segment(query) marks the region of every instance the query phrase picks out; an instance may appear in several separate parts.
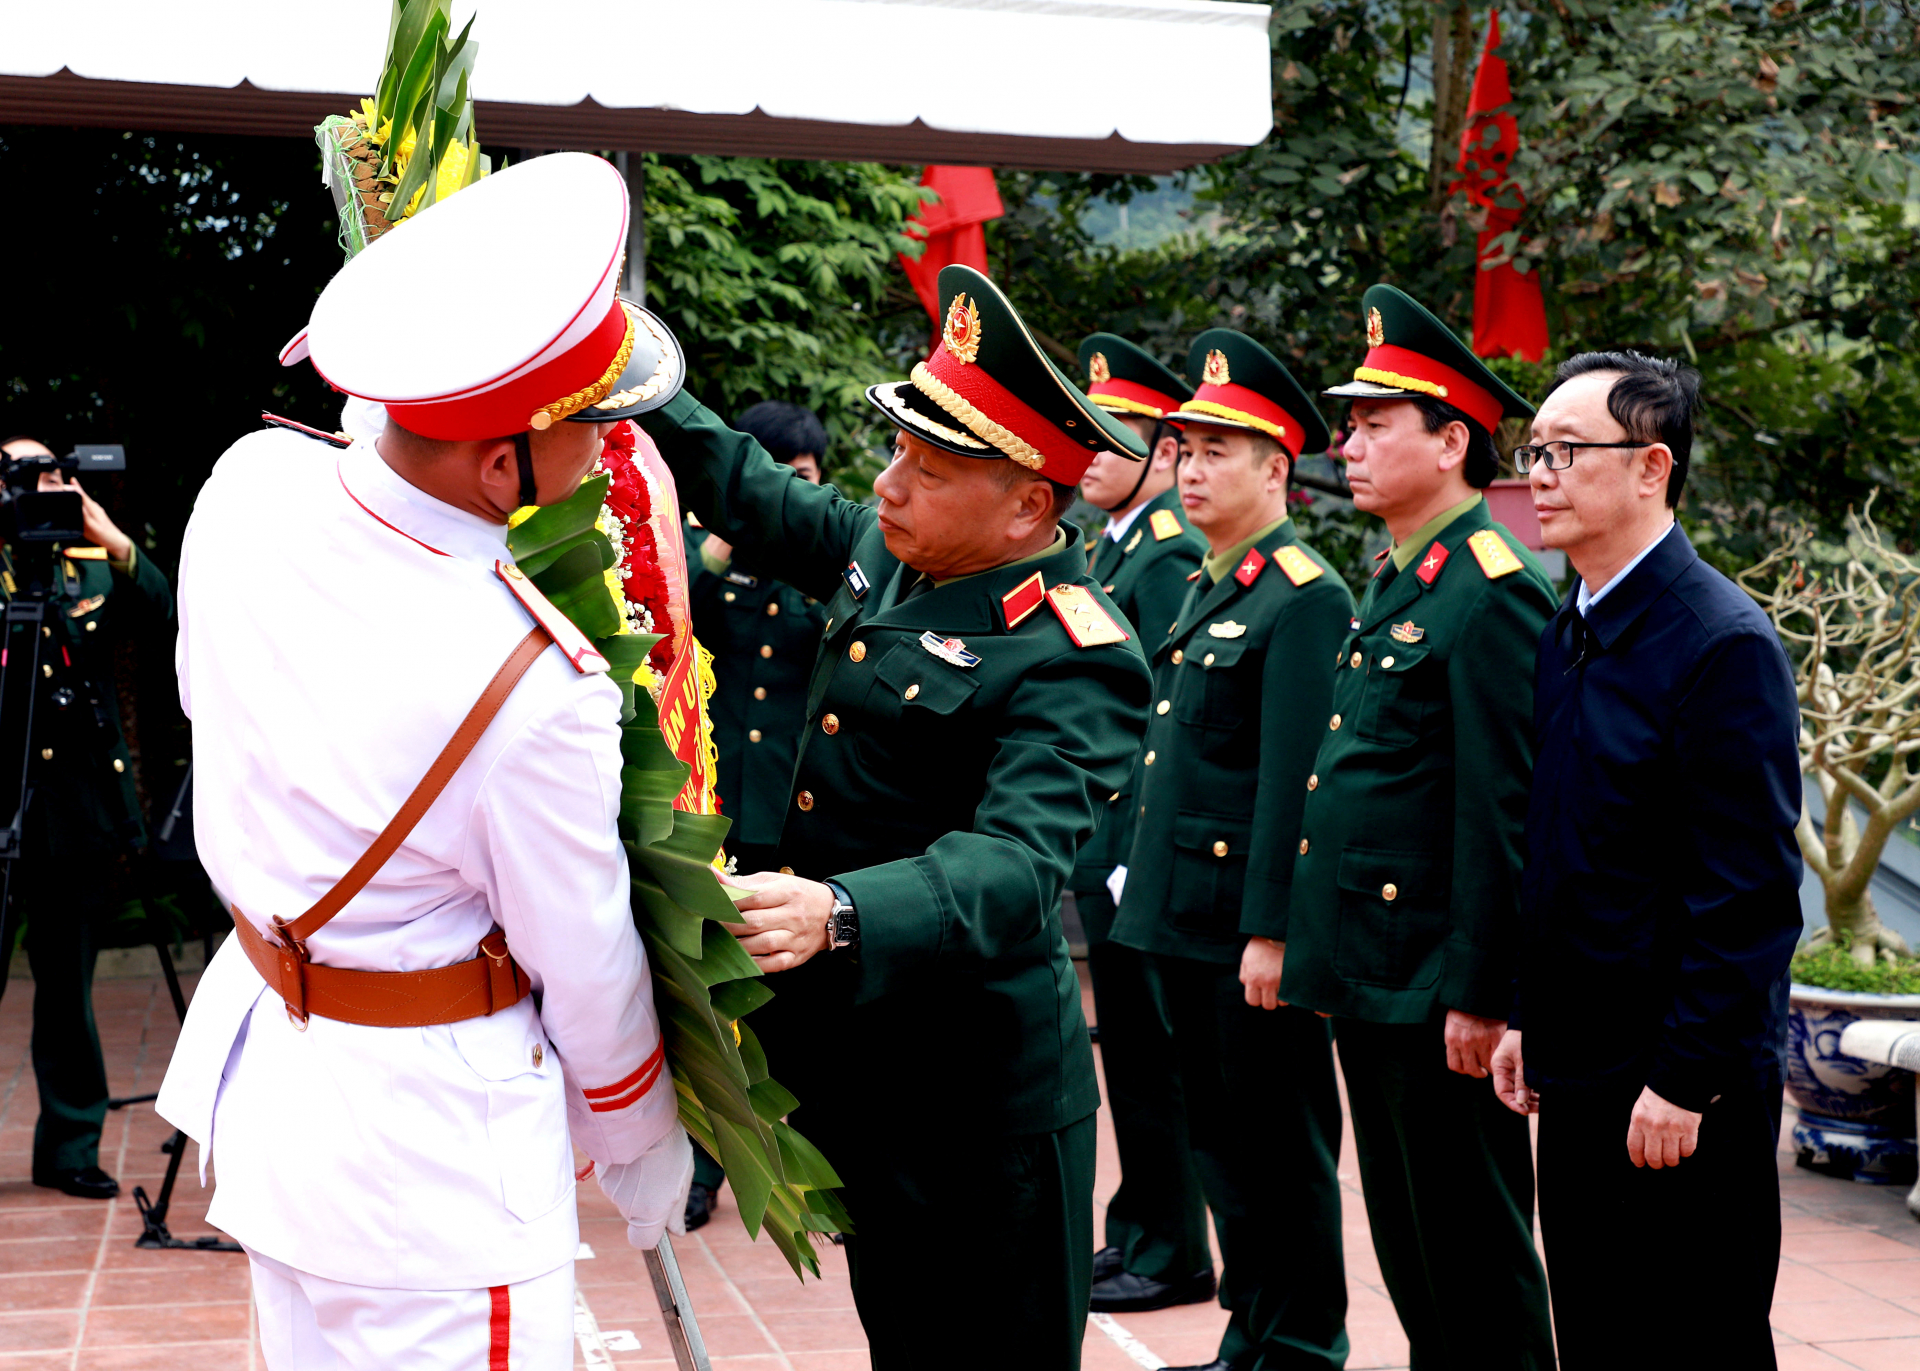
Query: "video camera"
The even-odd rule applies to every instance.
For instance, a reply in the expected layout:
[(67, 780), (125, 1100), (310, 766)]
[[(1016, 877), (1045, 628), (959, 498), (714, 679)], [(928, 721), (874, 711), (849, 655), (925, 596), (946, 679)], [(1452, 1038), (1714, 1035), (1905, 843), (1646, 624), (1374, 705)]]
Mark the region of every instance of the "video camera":
[(10, 542), (47, 544), (81, 542), (84, 538), (81, 496), (75, 491), (39, 491), (39, 478), (43, 473), (64, 472), (74, 475), (125, 470), (124, 446), (116, 444), (81, 444), (64, 457), (46, 453), (23, 454), (0, 453), (0, 480), (7, 509), (0, 535)]

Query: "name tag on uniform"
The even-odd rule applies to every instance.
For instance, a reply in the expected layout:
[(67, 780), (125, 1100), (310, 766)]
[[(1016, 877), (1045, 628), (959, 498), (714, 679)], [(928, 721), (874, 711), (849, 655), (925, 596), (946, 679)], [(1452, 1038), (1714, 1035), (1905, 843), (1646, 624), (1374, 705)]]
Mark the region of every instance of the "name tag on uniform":
[(964, 642), (957, 638), (943, 638), (932, 630), (922, 633), (919, 642), (923, 648), (943, 661), (965, 668), (977, 666), (981, 660), (979, 656), (966, 649)]
[(856, 560), (849, 563), (842, 575), (852, 594), (856, 599), (862, 598), (870, 589), (870, 582)]
[(759, 578), (739, 571), (729, 570), (725, 578), (729, 583), (752, 589), (757, 587), (759, 583)]

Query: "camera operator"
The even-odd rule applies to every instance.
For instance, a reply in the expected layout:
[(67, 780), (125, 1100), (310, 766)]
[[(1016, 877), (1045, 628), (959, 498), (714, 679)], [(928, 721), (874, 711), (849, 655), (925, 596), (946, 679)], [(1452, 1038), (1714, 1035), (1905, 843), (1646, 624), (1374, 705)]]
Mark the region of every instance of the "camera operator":
[[(119, 1194), (118, 1182), (99, 1167), (99, 1144), (108, 1101), (106, 1074), (91, 1002), (96, 927), (112, 916), (112, 878), (116, 856), (144, 843), (145, 835), (115, 694), (110, 644), (115, 632), (172, 621), (173, 596), (166, 578), (66, 471), (42, 469), (37, 489), (79, 495), (85, 542), (54, 547), (51, 593), (30, 751), (32, 797), (10, 886), (14, 924), (22, 921), (34, 988), (31, 1052), (41, 1106), (33, 1143), (32, 1182), (76, 1197), (107, 1199)], [(6, 468), (52, 460), (54, 454), (37, 440), (22, 436), (0, 443)], [(22, 550), (10, 542), (0, 549), (0, 588), (9, 600), (24, 589), (17, 575)]]

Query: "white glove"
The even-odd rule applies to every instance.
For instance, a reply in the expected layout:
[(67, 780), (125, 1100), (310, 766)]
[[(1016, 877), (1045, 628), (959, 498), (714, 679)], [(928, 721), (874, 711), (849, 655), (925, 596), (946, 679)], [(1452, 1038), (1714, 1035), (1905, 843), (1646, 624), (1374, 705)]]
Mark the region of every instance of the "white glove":
[(664, 1232), (685, 1235), (685, 1212), (694, 1173), (693, 1151), (685, 1130), (676, 1123), (669, 1136), (633, 1162), (599, 1167), (598, 1180), (603, 1191), (628, 1222), (628, 1240), (633, 1247), (647, 1251), (658, 1246)]
[(1124, 864), (1115, 867), (1106, 879), (1105, 884), (1116, 907), (1121, 902), (1128, 869)]

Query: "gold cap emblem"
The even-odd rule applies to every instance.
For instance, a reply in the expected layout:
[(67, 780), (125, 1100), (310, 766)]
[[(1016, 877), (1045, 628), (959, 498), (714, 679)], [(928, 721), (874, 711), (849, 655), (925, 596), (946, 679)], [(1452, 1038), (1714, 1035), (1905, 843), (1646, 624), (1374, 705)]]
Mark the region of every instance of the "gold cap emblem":
[(955, 296), (948, 309), (943, 332), (943, 344), (962, 364), (972, 364), (976, 359), (981, 339), (981, 325), (977, 308), (965, 294)]
[(1368, 309), (1366, 332), (1368, 348), (1378, 348), (1385, 344), (1384, 326), (1380, 311), (1376, 308)]
[(1092, 384), (1105, 384), (1111, 380), (1111, 371), (1107, 360), (1102, 352), (1094, 352), (1091, 357), (1089, 363), (1089, 377)]
[(1230, 373), (1227, 359), (1222, 351), (1216, 349), (1209, 352), (1203, 370), (1203, 382), (1208, 385), (1223, 386), (1230, 383)]

